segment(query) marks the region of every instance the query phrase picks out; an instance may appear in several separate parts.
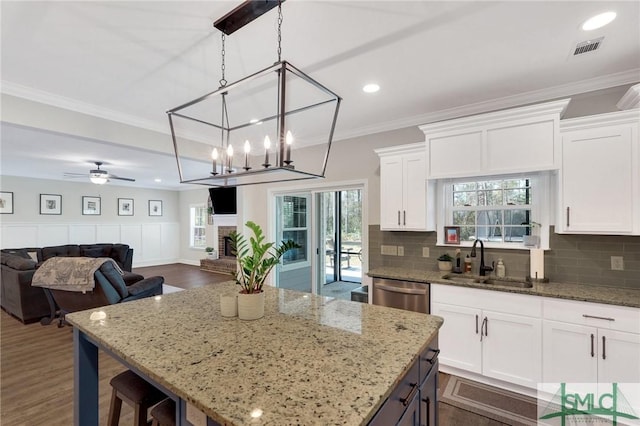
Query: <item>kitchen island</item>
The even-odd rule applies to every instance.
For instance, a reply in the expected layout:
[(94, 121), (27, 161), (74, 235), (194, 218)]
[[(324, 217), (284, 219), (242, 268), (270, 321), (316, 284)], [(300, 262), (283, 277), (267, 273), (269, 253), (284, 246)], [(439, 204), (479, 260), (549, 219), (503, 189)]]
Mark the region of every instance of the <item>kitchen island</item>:
[(137, 301), (69, 314), (66, 320), (74, 326), (74, 417), (76, 425), (98, 425), (97, 357), (99, 347), (157, 386), (176, 401), (179, 424), (185, 424), (187, 404), (202, 412), (213, 422), (229, 425), (339, 424), (348, 425), (367, 425), (415, 364), (419, 355), (428, 351), (430, 342), (435, 341), (443, 319), (434, 316), (266, 287), (265, 317), (251, 321), (220, 317), (220, 294), (236, 294), (238, 287), (228, 282)]

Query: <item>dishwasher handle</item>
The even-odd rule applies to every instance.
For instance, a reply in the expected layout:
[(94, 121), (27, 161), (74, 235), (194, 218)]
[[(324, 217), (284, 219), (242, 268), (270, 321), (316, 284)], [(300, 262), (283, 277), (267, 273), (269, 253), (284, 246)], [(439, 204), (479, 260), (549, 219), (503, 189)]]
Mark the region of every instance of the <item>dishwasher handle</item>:
[(383, 284), (374, 284), (374, 288), (377, 289), (392, 292), (404, 294), (425, 295), (428, 293), (428, 289), (425, 285), (425, 289), (410, 288), (406, 288), (389, 285)]

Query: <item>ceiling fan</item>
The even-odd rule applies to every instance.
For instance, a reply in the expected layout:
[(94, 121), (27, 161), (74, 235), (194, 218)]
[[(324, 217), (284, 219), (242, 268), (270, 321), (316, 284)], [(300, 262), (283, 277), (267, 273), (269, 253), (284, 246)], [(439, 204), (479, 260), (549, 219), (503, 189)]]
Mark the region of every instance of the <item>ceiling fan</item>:
[(103, 162), (93, 162), (98, 168), (90, 170), (88, 175), (85, 173), (64, 173), (65, 178), (66, 177), (72, 178), (87, 177), (87, 175), (92, 183), (101, 185), (107, 183), (111, 179), (121, 180), (126, 181), (135, 182), (135, 179), (131, 178), (120, 177), (110, 173), (106, 170), (100, 169), (100, 166), (103, 165)]

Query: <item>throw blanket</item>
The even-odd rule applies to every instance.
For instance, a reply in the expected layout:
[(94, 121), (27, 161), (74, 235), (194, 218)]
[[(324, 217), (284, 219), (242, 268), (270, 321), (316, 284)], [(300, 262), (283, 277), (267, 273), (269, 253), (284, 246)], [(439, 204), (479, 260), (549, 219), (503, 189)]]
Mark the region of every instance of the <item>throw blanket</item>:
[(114, 260), (110, 258), (65, 257), (55, 257), (47, 260), (35, 271), (32, 281), (32, 286), (35, 286), (58, 290), (81, 292), (91, 291), (95, 288), (94, 273), (106, 262), (112, 262), (118, 271), (122, 274), (122, 271)]

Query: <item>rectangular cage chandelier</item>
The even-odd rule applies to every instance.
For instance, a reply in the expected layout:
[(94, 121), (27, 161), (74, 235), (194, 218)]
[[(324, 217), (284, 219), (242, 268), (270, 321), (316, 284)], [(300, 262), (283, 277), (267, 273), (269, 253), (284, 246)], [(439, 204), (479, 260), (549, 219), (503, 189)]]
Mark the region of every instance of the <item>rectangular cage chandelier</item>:
[[(329, 89), (281, 58), (278, 44), (278, 62), (228, 85), (224, 79), (224, 34), (229, 34), (277, 5), (279, 10), (278, 33), (280, 35), (281, 1), (270, 2), (245, 2), (214, 24), (223, 34), (223, 73), (219, 89), (167, 111), (181, 183), (196, 184), (217, 187), (228, 187), (319, 178), (324, 177), (338, 114), (341, 98)], [(272, 3), (269, 8), (256, 9), (255, 3)], [(304, 155), (300, 155), (301, 148), (305, 150)]]

